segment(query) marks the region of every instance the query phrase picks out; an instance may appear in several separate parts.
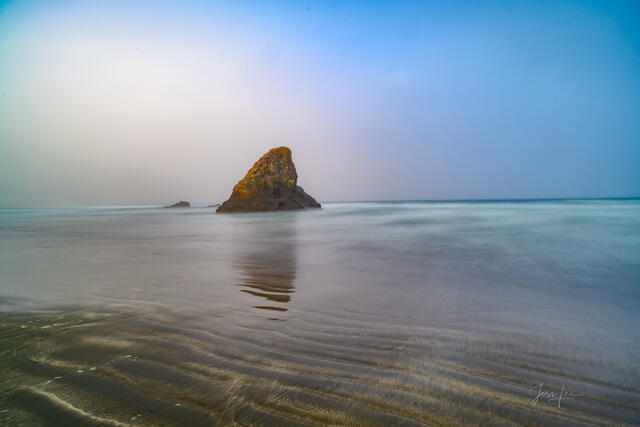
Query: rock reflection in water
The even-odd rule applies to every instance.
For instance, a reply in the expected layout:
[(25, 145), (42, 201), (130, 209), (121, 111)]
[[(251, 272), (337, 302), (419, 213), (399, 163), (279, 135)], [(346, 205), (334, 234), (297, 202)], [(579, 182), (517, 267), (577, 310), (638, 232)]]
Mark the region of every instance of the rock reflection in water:
[(294, 288), (294, 283), (296, 275), (296, 238), (294, 224), (289, 224), (285, 227), (250, 230), (253, 241), (249, 248), (244, 248), (237, 253), (234, 265), (241, 279), (240, 286), (242, 292), (260, 298), (260, 303), (254, 304), (255, 308), (277, 312), (284, 312), (288, 310), (286, 304), (290, 302)]

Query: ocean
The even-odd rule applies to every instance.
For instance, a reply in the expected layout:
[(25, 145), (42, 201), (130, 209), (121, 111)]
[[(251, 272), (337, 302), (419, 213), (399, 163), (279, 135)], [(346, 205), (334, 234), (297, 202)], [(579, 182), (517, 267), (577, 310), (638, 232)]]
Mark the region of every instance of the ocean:
[(640, 199), (605, 199), (601, 200), (552, 200), (326, 203), (318, 210), (246, 214), (216, 214), (214, 208), (109, 207), (0, 209), (0, 425), (327, 425), (603, 425), (640, 424)]

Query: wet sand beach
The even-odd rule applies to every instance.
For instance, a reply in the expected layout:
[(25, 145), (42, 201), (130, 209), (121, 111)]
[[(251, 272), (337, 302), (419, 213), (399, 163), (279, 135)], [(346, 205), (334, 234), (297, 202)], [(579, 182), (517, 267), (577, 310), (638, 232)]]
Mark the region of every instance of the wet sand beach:
[(632, 425), (640, 423), (639, 263), (633, 249), (638, 247), (639, 201), (619, 201), (581, 201), (327, 204), (323, 211), (217, 216), (198, 209), (178, 211), (144, 208), (4, 212), (0, 217), (1, 292), (0, 297), (0, 425), (447, 425)]

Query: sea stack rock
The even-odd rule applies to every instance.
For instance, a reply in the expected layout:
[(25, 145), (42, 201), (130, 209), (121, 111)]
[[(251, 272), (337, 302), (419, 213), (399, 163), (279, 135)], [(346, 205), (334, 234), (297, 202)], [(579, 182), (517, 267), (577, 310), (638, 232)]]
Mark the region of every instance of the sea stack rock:
[(319, 208), (320, 204), (297, 184), (297, 173), (293, 163), (290, 149), (284, 146), (272, 149), (261, 157), (247, 173), (245, 177), (234, 186), (231, 196), (216, 211), (225, 213), (288, 210), (314, 208)]
[(172, 204), (174, 205), (166, 206), (168, 208), (189, 207), (190, 207), (190, 203), (187, 201), (179, 201), (179, 202)]

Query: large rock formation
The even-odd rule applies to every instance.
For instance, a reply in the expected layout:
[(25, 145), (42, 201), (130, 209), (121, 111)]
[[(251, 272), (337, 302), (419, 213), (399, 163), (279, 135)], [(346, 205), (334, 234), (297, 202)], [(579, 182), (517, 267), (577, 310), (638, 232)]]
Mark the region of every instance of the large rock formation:
[(302, 209), (311, 208), (319, 208), (320, 204), (312, 197), (307, 194), (297, 183), (297, 173), (291, 157), (291, 150), (285, 146), (272, 149), (260, 158), (248, 172), (244, 178), (235, 185), (230, 198), (217, 208), (217, 212), (244, 212)]

